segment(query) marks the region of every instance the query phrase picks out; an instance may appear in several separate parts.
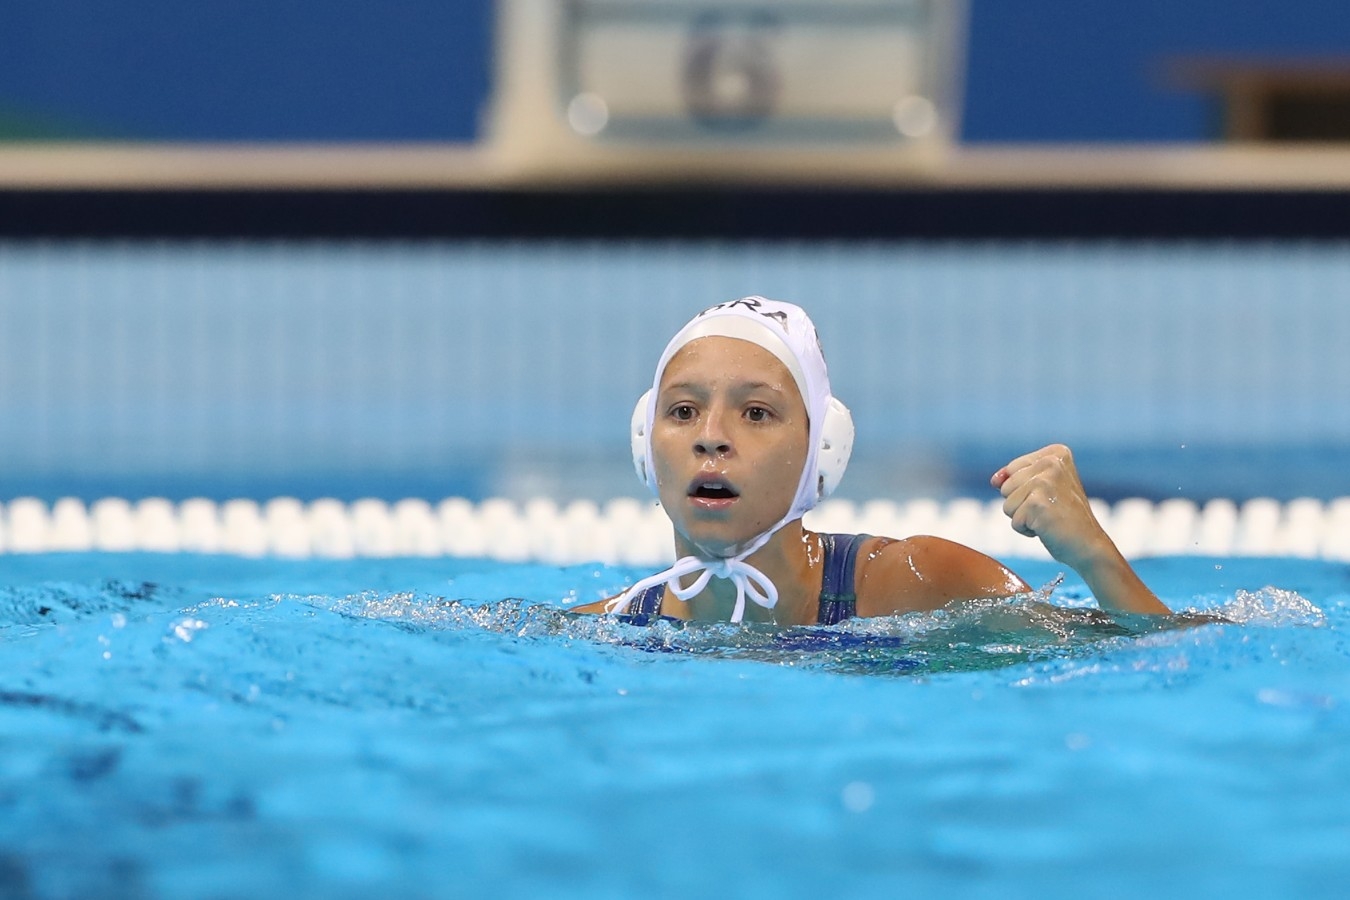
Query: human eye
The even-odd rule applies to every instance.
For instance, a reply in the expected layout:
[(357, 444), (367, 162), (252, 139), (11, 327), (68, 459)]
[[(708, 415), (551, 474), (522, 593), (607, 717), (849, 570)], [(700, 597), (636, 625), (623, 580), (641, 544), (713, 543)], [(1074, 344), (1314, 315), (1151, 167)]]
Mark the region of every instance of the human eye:
[(772, 411), (766, 407), (759, 405), (751, 405), (746, 409), (745, 414), (747, 420), (753, 423), (761, 423), (769, 421), (773, 415)]
[(686, 403), (677, 403), (670, 408), (668, 415), (672, 418), (678, 421), (690, 421), (694, 419), (696, 415), (696, 411), (692, 404)]

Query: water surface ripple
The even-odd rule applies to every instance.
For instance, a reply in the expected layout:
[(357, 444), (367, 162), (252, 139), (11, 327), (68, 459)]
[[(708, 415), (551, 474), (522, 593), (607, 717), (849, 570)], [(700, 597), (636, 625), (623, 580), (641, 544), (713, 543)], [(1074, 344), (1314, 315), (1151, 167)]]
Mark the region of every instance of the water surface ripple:
[(1105, 882), (1123, 890), (1331, 894), (1350, 873), (1350, 614), (1350, 569), (1311, 561), (1170, 558), (1142, 561), (1141, 572), (1182, 615), (1166, 619), (1104, 616), (1088, 607), (1083, 586), (1045, 564), (1023, 573), (1046, 588), (1029, 597), (964, 603), (933, 613), (796, 629), (660, 622), (642, 626), (562, 609), (616, 590), (639, 573), (616, 568), (515, 566), (467, 560), (249, 561), (210, 556), (0, 556), (0, 881), (10, 896), (408, 896), (707, 893), (796, 896), (915, 889), (1066, 896)]

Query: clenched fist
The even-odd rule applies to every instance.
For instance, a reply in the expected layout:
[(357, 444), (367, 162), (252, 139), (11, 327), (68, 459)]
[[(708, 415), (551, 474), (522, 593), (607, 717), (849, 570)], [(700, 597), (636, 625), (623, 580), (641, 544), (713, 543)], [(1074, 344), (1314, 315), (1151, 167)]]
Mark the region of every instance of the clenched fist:
[(1017, 533), (1038, 538), (1055, 559), (1071, 567), (1081, 575), (1102, 607), (1129, 612), (1166, 613), (1168, 608), (1141, 582), (1093, 514), (1069, 448), (1061, 444), (1053, 444), (1015, 459), (994, 473), (990, 483), (1006, 498), (1003, 507)]

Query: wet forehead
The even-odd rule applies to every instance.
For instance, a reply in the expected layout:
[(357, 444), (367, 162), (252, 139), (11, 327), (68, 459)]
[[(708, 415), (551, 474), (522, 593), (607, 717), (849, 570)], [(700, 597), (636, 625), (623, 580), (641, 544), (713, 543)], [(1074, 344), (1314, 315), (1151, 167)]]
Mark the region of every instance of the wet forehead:
[(660, 388), (664, 391), (674, 383), (724, 387), (734, 384), (764, 384), (801, 403), (801, 398), (794, 379), (787, 368), (773, 353), (749, 341), (723, 336), (710, 336), (697, 339), (682, 347), (670, 360), (662, 375)]

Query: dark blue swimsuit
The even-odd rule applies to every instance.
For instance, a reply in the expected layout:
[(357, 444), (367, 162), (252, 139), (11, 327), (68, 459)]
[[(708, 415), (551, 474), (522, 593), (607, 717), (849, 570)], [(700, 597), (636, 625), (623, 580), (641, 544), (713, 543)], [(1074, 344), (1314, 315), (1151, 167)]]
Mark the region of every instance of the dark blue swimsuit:
[[(834, 534), (822, 533), (823, 557), (823, 580), (816, 625), (833, 625), (856, 616), (856, 597), (854, 584), (857, 555), (860, 547), (871, 536), (863, 534)], [(630, 605), (626, 615), (636, 624), (643, 625), (658, 617), (666, 585), (660, 584), (647, 589), (637, 596)]]

